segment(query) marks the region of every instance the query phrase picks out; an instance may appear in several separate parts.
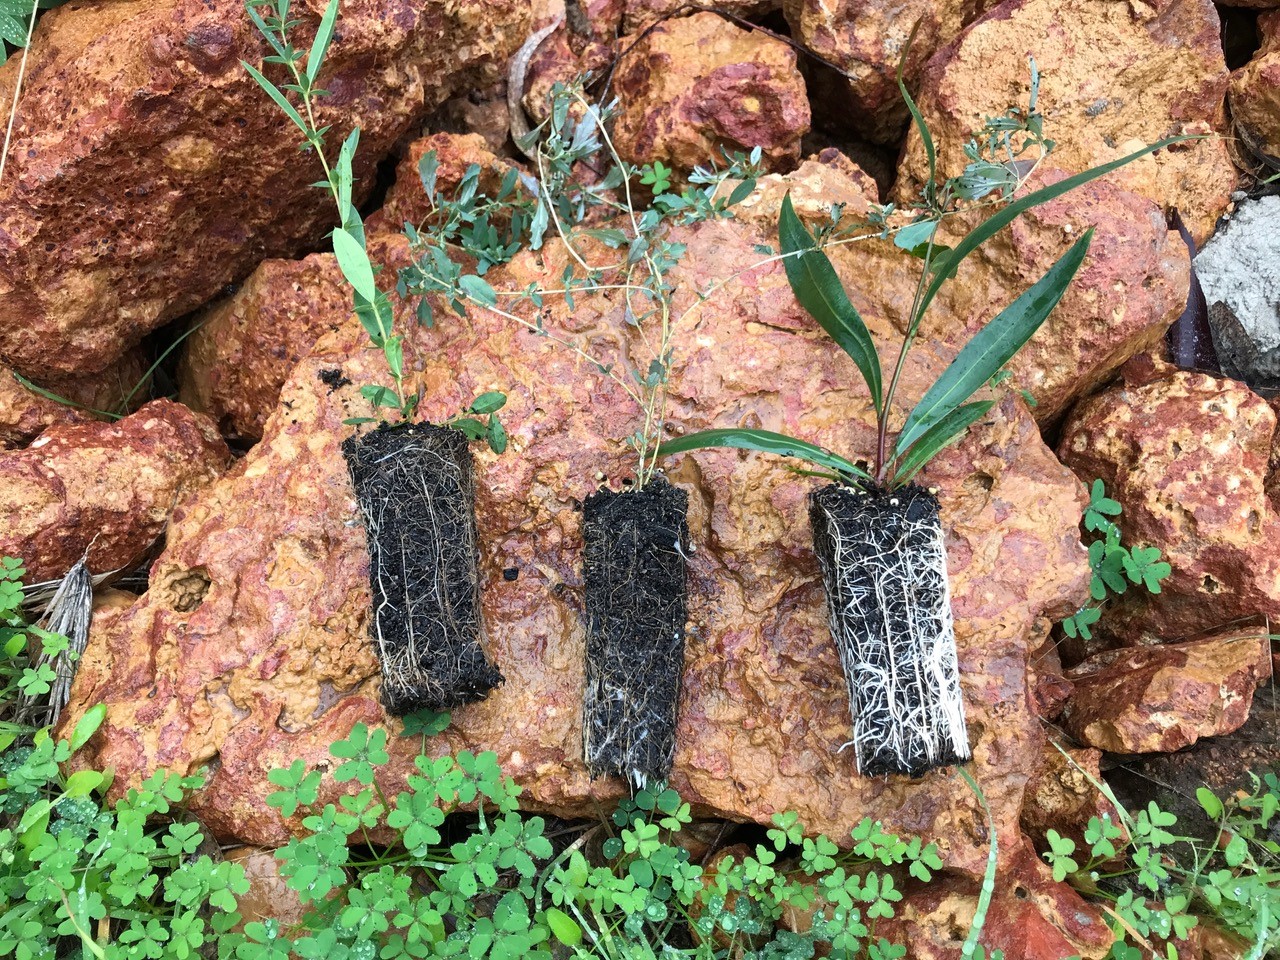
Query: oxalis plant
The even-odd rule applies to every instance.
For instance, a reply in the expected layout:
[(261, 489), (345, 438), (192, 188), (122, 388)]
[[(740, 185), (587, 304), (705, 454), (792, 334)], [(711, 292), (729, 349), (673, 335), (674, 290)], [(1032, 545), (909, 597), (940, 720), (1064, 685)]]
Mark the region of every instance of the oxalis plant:
[[(243, 66), (303, 135), (303, 148), (316, 156), (325, 176), (316, 186), (329, 191), (337, 207), (340, 224), (332, 233), (334, 256), (353, 294), (353, 307), (373, 346), (382, 352), (392, 384), (369, 384), (359, 387), (374, 415), (346, 420), (347, 425), (377, 424), (374, 429), (351, 436), (342, 445), (368, 535), (373, 616), (372, 631), (382, 670), (382, 700), (392, 714), (403, 714), (420, 708), (443, 709), (482, 699), (503, 678), (486, 654), (482, 642), (473, 466), (468, 440), (484, 439), (496, 454), (505, 451), (508, 437), (498, 415), (506, 396), (496, 390), (479, 395), (467, 410), (439, 425), (414, 421), (422, 393), (406, 388), (404, 334), (396, 332), (391, 299), (377, 284), (377, 270), (368, 257), (363, 222), (353, 200), (353, 163), (359, 143), (359, 127), (346, 136), (332, 165), (325, 154), (328, 128), (317, 123), (317, 102), (328, 93), (317, 86), (338, 18), (338, 0), (329, 1), (307, 53), (294, 46), (291, 37), (299, 21), (290, 18), (290, 0), (247, 0), (248, 15), (273, 52), (263, 62), (283, 70), (290, 80), (279, 87), (247, 61)], [(391, 425), (381, 418), (388, 411), (399, 421)]]
[[(415, 264), (400, 272), (398, 290), (404, 296), (417, 296), (426, 319), (433, 318), (429, 297), (442, 297), (456, 313), (484, 309), (553, 344), (614, 385), (634, 405), (634, 429), (618, 440), (632, 450), (634, 475), (607, 482), (583, 503), (583, 556), (587, 637), (583, 723), (584, 760), (593, 776), (620, 775), (637, 787), (666, 779), (673, 759), (687, 614), (688, 493), (670, 484), (658, 471), (658, 445), (666, 427), (667, 390), (679, 318), (673, 307), (677, 290), (671, 273), (685, 253), (684, 245), (670, 238), (669, 227), (732, 216), (732, 209), (755, 190), (761, 153), (727, 155), (722, 169), (696, 168), (682, 188), (674, 185), (672, 171), (660, 164), (640, 167), (621, 159), (607, 132), (614, 106), (590, 101), (581, 81), (553, 87), (546, 117), (519, 145), (529, 157), (532, 174), (508, 171), (494, 197), (480, 191), (481, 169), (473, 164), (449, 197), (438, 186), (438, 161), (433, 152), (422, 157), (419, 173), (433, 212), (423, 223), (404, 226), (415, 253)], [(550, 304), (560, 299), (572, 311), (579, 294), (615, 294), (623, 304), (629, 330), (613, 349), (548, 325)], [(489, 270), (525, 250), (543, 250), (555, 246), (565, 265), (554, 282), (504, 289)]]
[[(1070, 284), (1088, 251), (1093, 229), (1086, 230), (1048, 271), (977, 333), (898, 424), (893, 417), (906, 362), (929, 306), (966, 257), (1024, 212), (1175, 141), (1165, 141), (1014, 199), (1051, 148), (1037, 106), (1039, 77), (1032, 60), (1029, 106), (992, 119), (964, 150), (970, 161), (961, 175), (940, 181), (932, 137), (899, 72), (899, 86), (923, 143), (930, 170), (908, 224), (892, 235), (895, 245), (921, 260), (918, 280), (896, 362), (886, 378), (866, 324), (850, 300), (823, 246), (837, 241), (838, 221), (815, 238), (798, 216), (788, 194), (782, 203), (778, 231), (785, 272), (798, 302), (853, 361), (870, 394), (876, 418), (875, 450), (861, 461), (785, 435), (755, 429), (712, 429), (663, 443), (663, 455), (710, 447), (728, 447), (801, 458), (832, 483), (811, 494), (809, 513), (826, 592), (830, 628), (840, 656), (849, 696), (857, 770), (866, 775), (898, 773), (914, 776), (970, 757), (959, 678), (943, 536), (936, 493), (913, 482), (919, 471), (990, 411), (994, 399), (972, 399), (985, 385), (1005, 379), (1004, 366), (1045, 321)], [(997, 208), (951, 248), (937, 239), (941, 221), (977, 203)], [(881, 208), (871, 220), (884, 224), (894, 210)]]

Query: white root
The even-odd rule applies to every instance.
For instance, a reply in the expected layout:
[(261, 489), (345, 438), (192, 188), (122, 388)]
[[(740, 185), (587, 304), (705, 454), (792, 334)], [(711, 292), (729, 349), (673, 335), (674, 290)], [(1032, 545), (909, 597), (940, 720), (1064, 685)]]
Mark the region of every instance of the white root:
[[(888, 498), (841, 490), (838, 499), (815, 497), (812, 508), (816, 535), (826, 540), (827, 551), (819, 550), (827, 589), (829, 620), (846, 679), (853, 725), (852, 740), (858, 771), (871, 776), (891, 772), (919, 775), (931, 768), (969, 758), (943, 538), (936, 510), (905, 509), (908, 494), (889, 505)], [(849, 524), (849, 497), (863, 502), (878, 514), (868, 522)]]

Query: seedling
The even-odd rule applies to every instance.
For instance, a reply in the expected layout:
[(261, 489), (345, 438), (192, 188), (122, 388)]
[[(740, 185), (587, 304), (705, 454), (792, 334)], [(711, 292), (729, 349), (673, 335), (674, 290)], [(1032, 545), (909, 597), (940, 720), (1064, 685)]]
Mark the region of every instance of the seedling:
[[(359, 389), (375, 415), (345, 420), (351, 427), (378, 422), (376, 429), (349, 437), (342, 445), (368, 535), (373, 616), (372, 631), (383, 673), (382, 699), (389, 712), (403, 714), (421, 707), (442, 709), (481, 699), (503, 678), (487, 657), (482, 646), (472, 463), (466, 440), (485, 440), (495, 453), (504, 452), (509, 438), (497, 414), (507, 398), (497, 391), (484, 392), (464, 411), (438, 426), (413, 422), (422, 395), (405, 385), (405, 336), (395, 331), (391, 300), (375, 281), (378, 270), (369, 259), (363, 222), (353, 200), (353, 164), (359, 141), (359, 127), (350, 131), (331, 166), (324, 151), (328, 126), (317, 126), (317, 101), (329, 94), (317, 85), (338, 19), (339, 0), (329, 0), (306, 54), (291, 42), (290, 0), (245, 0), (249, 16), (274, 53), (263, 62), (284, 66), (292, 81), (280, 88), (247, 61), (241, 64), (303, 135), (304, 149), (315, 154), (326, 176), (316, 186), (329, 190), (341, 219), (332, 236), (334, 256), (353, 294), (353, 307), (373, 346), (382, 351), (393, 386), (366, 384)], [(380, 418), (388, 410), (400, 421), (392, 426)]]
[[(666, 778), (674, 751), (686, 618), (687, 496), (657, 473), (657, 449), (666, 425), (667, 390), (678, 318), (673, 312), (674, 285), (670, 275), (686, 250), (667, 235), (669, 226), (725, 217), (754, 190), (761, 154), (728, 156), (724, 170), (695, 170), (682, 189), (673, 188), (674, 172), (660, 164), (640, 168), (619, 158), (606, 131), (611, 109), (588, 101), (580, 82), (554, 88), (548, 117), (522, 144), (535, 163), (536, 177), (507, 173), (494, 197), (480, 191), (481, 168), (470, 166), (450, 196), (438, 186), (438, 159), (429, 151), (418, 170), (432, 211), (424, 223), (404, 225), (417, 261), (399, 274), (400, 295), (421, 297), (420, 316), (433, 320), (429, 296), (441, 296), (458, 314), (474, 308), (486, 309), (572, 353), (588, 369), (611, 381), (635, 405), (635, 429), (623, 439), (634, 454), (634, 475), (623, 480), (624, 490), (601, 489), (585, 499), (583, 511), (584, 569), (587, 638), (583, 728), (584, 758), (593, 775), (620, 775), (639, 786)], [(630, 336), (612, 355), (545, 322), (543, 307), (558, 296), (572, 309), (577, 295), (612, 290), (625, 302)], [(491, 270), (523, 249), (540, 250), (550, 237), (562, 244), (569, 262), (555, 284), (504, 290)], [(591, 225), (602, 211), (617, 214), (606, 226)], [(638, 202), (645, 187), (654, 197), (646, 207)]]
[[(665, 456), (707, 447), (729, 447), (801, 458), (833, 483), (811, 494), (810, 517), (826, 589), (830, 624), (847, 681), (857, 768), (866, 775), (901, 773), (912, 775), (970, 757), (959, 681), (944, 543), (936, 495), (912, 482), (921, 469), (989, 412), (995, 400), (971, 398), (987, 384), (1001, 380), (1004, 366), (1043, 323), (1068, 287), (1087, 254), (1093, 229), (1086, 230), (1046, 274), (977, 332), (906, 416), (891, 441), (891, 421), (905, 364), (929, 305), (966, 257), (1022, 213), (1175, 141), (1166, 141), (1013, 199), (1054, 145), (1045, 136), (1037, 104), (1039, 78), (1033, 60), (1029, 107), (991, 119), (965, 150), (970, 161), (961, 176), (939, 181), (932, 137), (900, 74), (898, 83), (924, 145), (930, 169), (910, 224), (893, 233), (894, 244), (922, 262), (906, 330), (887, 385), (867, 326), (849, 298), (823, 246), (836, 241), (837, 222), (815, 238), (798, 216), (788, 195), (780, 208), (779, 239), (786, 275), (797, 300), (855, 364), (871, 396), (877, 423), (875, 450), (868, 463), (774, 432), (734, 428), (707, 430), (663, 443)], [(1000, 206), (952, 248), (937, 241), (941, 220), (977, 203)], [(887, 225), (893, 208), (880, 208), (871, 221)]]

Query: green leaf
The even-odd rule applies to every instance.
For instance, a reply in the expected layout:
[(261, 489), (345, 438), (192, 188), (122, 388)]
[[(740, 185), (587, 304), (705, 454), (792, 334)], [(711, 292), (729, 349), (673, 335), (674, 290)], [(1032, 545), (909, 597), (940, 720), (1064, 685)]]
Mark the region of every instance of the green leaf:
[(898, 230), (893, 237), (894, 245), (911, 253), (916, 256), (923, 257), (924, 251), (936, 231), (938, 224), (937, 220), (928, 219), (913, 223)]
[(488, 391), (478, 396), (470, 406), (470, 412), (482, 415), (492, 413), (502, 408), (506, 402), (506, 395), (499, 391)]
[(360, 131), (358, 127), (353, 129), (342, 145), (334, 168), (337, 180), (335, 199), (342, 218), (342, 226), (350, 231), (354, 224), (359, 222), (359, 215), (352, 205), (351, 200), (354, 177), (352, 172), (355, 153), (358, 146)]
[(72, 732), (69, 742), (72, 752), (79, 751), (97, 731), (106, 717), (107, 709), (106, 704), (98, 704), (88, 710), (77, 722)]
[(905, 484), (925, 465), (944, 448), (960, 439), (967, 431), (971, 425), (985, 415), (995, 403), (988, 400), (965, 404), (952, 411), (927, 430), (902, 457), (895, 470), (894, 479), (896, 484)]
[(490, 416), (486, 436), (487, 441), (492, 451), (497, 454), (505, 453), (508, 443), (508, 435), (498, 416), (495, 414)]
[(298, 112), (279, 89), (262, 75), (263, 74), (246, 61), (241, 60), (241, 65), (295, 125), (305, 134), (309, 134), (309, 128)]
[(546, 923), (551, 932), (560, 943), (568, 947), (577, 947), (583, 940), (583, 931), (579, 924), (564, 912), (553, 907), (547, 910), (545, 914)]
[(814, 240), (795, 212), (789, 193), (783, 200), (779, 222), (779, 234), (784, 266), (791, 287), (800, 304), (854, 361), (868, 386), (876, 412), (880, 412), (882, 403), (881, 372), (878, 356), (865, 323), (850, 301), (828, 257), (815, 247)]
[(1084, 259), (1092, 237), (1092, 227), (1048, 270), (1044, 276), (987, 324), (970, 340), (910, 413), (894, 446), (895, 457), (907, 450), (936, 424), (945, 419), (997, 373), (1040, 327), (1066, 291)]
[(306, 76), (310, 82), (314, 82), (323, 64), (333, 33), (339, 9), (339, 0), (330, 0), (321, 21), (307, 57)]
[(775, 432), (741, 428), (720, 428), (694, 433), (662, 443), (659, 448), (659, 456), (667, 456), (702, 448), (730, 448), (769, 453), (786, 457), (795, 457), (846, 476), (870, 480), (869, 475), (853, 463), (819, 446)]
[(63, 792), (69, 797), (82, 797), (87, 796), (104, 782), (104, 776), (101, 772), (90, 770), (82, 770), (72, 774), (67, 780)]
[(948, 278), (968, 255), (1023, 213), (1153, 152), (1194, 137), (1180, 136), (1165, 139), (1117, 160), (1097, 166), (1031, 193), (1001, 208), (962, 239), (948, 258), (948, 269), (935, 275), (921, 300), (917, 313), (922, 315)]
[(429, 200), (434, 203), (439, 164), (437, 152), (429, 149), (420, 159), (418, 163), (418, 171), (420, 179)]
[(369, 303), (375, 302), (378, 293), (371, 264), (364, 246), (348, 231), (340, 227), (333, 230), (333, 246), (335, 255), (344, 277), (356, 292)]
[(495, 307), (497, 303), (496, 293), (491, 285), (480, 277), (475, 275), (465, 275), (459, 278), (459, 287), (468, 298), (486, 307)]
[(1220, 819), (1224, 812), (1223, 804), (1207, 786), (1202, 786), (1196, 789), (1196, 797), (1202, 808), (1210, 819), (1216, 821)]
[(904, 73), (908, 56), (922, 21), (917, 20), (907, 41), (902, 50), (898, 65), (896, 78), (900, 93), (912, 117), (914, 123), (921, 137), (929, 168), (928, 182), (931, 188), (936, 184), (936, 151), (930, 131), (914, 99), (910, 93), (904, 81)]

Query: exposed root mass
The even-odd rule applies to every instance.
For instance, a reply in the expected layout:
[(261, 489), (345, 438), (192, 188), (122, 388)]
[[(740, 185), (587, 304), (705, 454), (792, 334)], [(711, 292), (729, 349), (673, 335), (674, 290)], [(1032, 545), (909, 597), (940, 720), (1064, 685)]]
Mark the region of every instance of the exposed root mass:
[(810, 516), (825, 583), (830, 624), (846, 678), (853, 724), (852, 742), (859, 772), (868, 776), (896, 773), (918, 776), (933, 768), (970, 758), (958, 672), (945, 551), (936, 498), (915, 484), (893, 492), (863, 491), (832, 485), (816, 491), (810, 499)]
[(638, 787), (667, 778), (672, 764), (683, 665), (686, 616), (687, 493), (658, 477), (641, 490), (618, 493), (599, 491), (584, 503), (584, 557), (587, 619), (586, 681), (583, 721), (585, 759), (592, 776), (621, 775)]
[(369, 546), (373, 618), (371, 633), (382, 669), (382, 701), (390, 713), (401, 715), (423, 707), (439, 711), (483, 699), (503, 678), (483, 650), (478, 587), (477, 549), (472, 462), (466, 439), (459, 431), (429, 424), (403, 424), (347, 439), (343, 448), (366, 527)]

